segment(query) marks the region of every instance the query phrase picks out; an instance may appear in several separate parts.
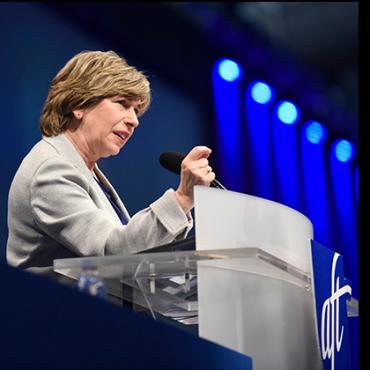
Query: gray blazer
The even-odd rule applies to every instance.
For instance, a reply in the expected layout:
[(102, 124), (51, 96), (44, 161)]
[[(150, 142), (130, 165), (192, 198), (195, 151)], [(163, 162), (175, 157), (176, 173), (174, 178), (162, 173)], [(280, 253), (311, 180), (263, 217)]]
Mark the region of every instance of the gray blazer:
[(167, 190), (164, 195), (131, 218), (125, 207), (114, 189), (102, 172), (98, 169), (98, 176), (110, 190), (118, 206), (129, 221), (127, 225), (123, 225), (111, 204), (93, 177), (79, 153), (65, 135), (63, 134), (53, 137), (43, 137), (31, 150), (22, 162), (11, 184), (8, 202), (8, 225), (7, 260), (10, 265), (37, 272), (50, 271), (54, 259), (82, 256), (102, 256), (134, 253), (178, 239), (186, 236), (194, 223), (190, 213), (186, 215), (176, 201), (173, 189)]

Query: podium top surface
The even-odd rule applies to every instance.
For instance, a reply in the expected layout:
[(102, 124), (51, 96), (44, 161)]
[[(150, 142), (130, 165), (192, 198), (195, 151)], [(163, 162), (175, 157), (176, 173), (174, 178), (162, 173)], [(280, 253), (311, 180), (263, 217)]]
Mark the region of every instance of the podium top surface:
[(101, 278), (116, 279), (143, 277), (172, 276), (188, 273), (196, 274), (198, 264), (209, 268), (228, 269), (241, 272), (257, 274), (267, 277), (280, 279), (303, 286), (311, 285), (310, 276), (304, 272), (273, 256), (258, 248), (252, 247), (228, 249), (180, 251), (170, 252), (145, 253), (130, 255), (58, 259), (54, 260), (54, 271), (70, 278), (77, 279), (83, 269), (94, 268), (98, 270)]
[[(304, 271), (256, 247), (247, 247), (243, 248), (206, 250), (177, 251), (150, 253), (144, 253), (133, 255), (71, 258), (54, 260), (54, 271), (71, 279), (77, 280), (84, 269), (89, 268), (96, 268), (100, 277), (119, 282), (124, 280), (157, 279), (189, 275), (197, 276), (197, 269), (199, 265), (203, 268), (229, 270), (241, 273), (258, 275), (262, 278), (275, 279), (294, 285), (306, 290), (312, 290), (311, 276)], [(358, 301), (352, 298), (347, 304), (348, 316), (358, 316)]]

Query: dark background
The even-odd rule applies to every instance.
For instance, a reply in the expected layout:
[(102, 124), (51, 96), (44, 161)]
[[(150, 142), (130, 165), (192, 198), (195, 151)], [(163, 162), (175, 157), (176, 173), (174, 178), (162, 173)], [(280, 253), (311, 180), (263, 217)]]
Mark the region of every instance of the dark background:
[[(0, 227), (0, 259), (5, 260), (7, 235), (7, 196), (12, 179), (22, 159), (39, 139), (38, 120), (52, 78), (71, 57), (82, 50), (114, 50), (147, 74), (152, 84), (153, 100), (151, 108), (142, 118), (140, 127), (123, 151), (117, 156), (102, 160), (100, 165), (123, 199), (131, 214), (145, 207), (159, 196), (169, 187), (177, 188), (178, 177), (160, 167), (158, 157), (164, 151), (179, 151), (185, 153), (196, 145), (207, 145), (213, 148), (215, 160), (219, 149), (215, 145), (215, 118), (212, 91), (211, 70), (216, 60), (224, 56), (241, 62), (248, 74), (269, 82), (283, 96), (296, 102), (310, 112), (311, 117), (324, 123), (331, 138), (341, 137), (350, 140), (359, 148), (359, 80), (358, 76), (359, 36), (359, 2), (183, 2), (165, 3), (127, 2), (123, 3), (109, 2), (27, 2), (21, 3), (0, 3), (1, 85), (0, 101), (2, 138), (0, 149), (1, 162)], [(217, 170), (219, 164), (215, 161), (212, 165)]]
[(6, 215), (7, 195), (11, 180), (21, 160), (40, 136), (38, 129), (38, 118), (52, 78), (68, 59), (81, 50), (115, 50), (148, 75), (152, 83), (153, 101), (151, 109), (143, 116), (140, 128), (120, 156), (102, 161), (101, 165), (126, 202), (131, 214), (143, 208), (169, 187), (177, 187), (177, 177), (159, 167), (158, 157), (162, 151), (173, 150), (186, 152), (195, 145), (202, 144), (213, 147), (214, 123), (211, 78), (211, 68), (218, 57), (230, 57), (242, 62), (247, 60), (248, 72), (268, 81), (288, 97), (293, 96), (296, 102), (312, 109), (312, 116), (324, 121), (331, 135), (347, 138), (358, 145), (358, 2), (321, 3), (273, 2), (208, 2), (140, 3), (58, 2), (54, 3), (0, 3), (0, 35), (2, 47), (2, 84), (1, 103), (2, 117), (1, 174), (1, 202), (0, 257), (4, 256), (7, 236)]

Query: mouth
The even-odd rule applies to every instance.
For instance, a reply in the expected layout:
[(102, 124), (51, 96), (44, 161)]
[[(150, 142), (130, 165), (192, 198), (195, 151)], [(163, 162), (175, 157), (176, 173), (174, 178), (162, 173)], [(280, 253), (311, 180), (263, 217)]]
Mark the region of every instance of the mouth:
[(122, 142), (124, 142), (128, 135), (125, 134), (121, 132), (115, 132), (117, 131), (113, 132), (115, 135), (119, 137)]

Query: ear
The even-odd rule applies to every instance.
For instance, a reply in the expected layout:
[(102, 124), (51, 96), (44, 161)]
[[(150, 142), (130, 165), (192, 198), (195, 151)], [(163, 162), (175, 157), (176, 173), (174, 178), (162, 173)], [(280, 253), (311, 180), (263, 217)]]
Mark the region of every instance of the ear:
[(74, 116), (77, 120), (81, 120), (83, 117), (84, 113), (83, 109), (75, 109), (77, 110), (73, 110), (72, 112)]

